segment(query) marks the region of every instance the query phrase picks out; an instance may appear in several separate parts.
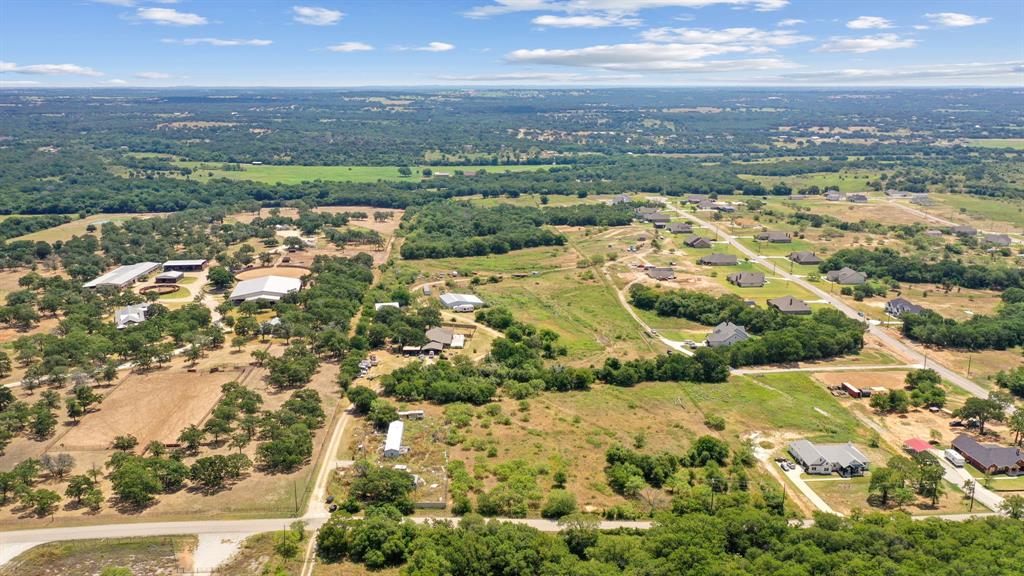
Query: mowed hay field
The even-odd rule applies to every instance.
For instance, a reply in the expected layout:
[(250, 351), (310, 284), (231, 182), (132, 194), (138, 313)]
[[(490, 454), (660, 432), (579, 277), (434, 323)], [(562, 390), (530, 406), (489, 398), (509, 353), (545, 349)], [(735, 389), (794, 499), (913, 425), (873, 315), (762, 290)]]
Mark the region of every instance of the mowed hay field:
[(241, 170), (222, 170), (223, 163), (207, 163), (187, 161), (174, 163), (174, 167), (191, 168), (195, 170), (189, 179), (201, 181), (219, 178), (238, 180), (248, 180), (269, 184), (295, 184), (318, 180), (329, 181), (374, 182), (381, 180), (408, 181), (416, 182), (423, 178), (422, 170), (429, 167), (434, 173), (445, 172), (453, 175), (456, 170), (471, 172), (482, 170), (492, 173), (519, 172), (546, 170), (552, 165), (463, 166), (424, 166), (412, 167), (412, 176), (403, 177), (398, 173), (399, 166), (337, 166), (241, 165)]
[(135, 218), (147, 218), (157, 215), (153, 213), (111, 213), (109, 214), (97, 214), (73, 221), (63, 225), (39, 231), (16, 238), (16, 240), (22, 240), (43, 241), (51, 243), (58, 241), (66, 241), (76, 235), (80, 236), (89, 233), (87, 229), (90, 224), (97, 226), (95, 233), (98, 237), (101, 233), (103, 223), (120, 223)]

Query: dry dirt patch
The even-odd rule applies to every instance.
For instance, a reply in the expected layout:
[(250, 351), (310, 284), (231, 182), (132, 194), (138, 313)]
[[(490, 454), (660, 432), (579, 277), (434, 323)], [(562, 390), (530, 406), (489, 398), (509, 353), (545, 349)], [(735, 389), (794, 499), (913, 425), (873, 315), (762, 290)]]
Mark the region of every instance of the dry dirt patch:
[(896, 370), (894, 371), (867, 371), (863, 372), (857, 371), (821, 373), (811, 374), (815, 379), (829, 386), (837, 386), (846, 381), (859, 388), (882, 387), (892, 390), (905, 388), (904, 381), (907, 371)]
[(220, 397), (222, 384), (240, 378), (240, 373), (235, 371), (210, 373), (169, 370), (168, 371), (134, 374), (106, 396), (99, 410), (85, 418), (58, 442), (66, 449), (106, 449), (117, 435), (134, 434), (142, 447), (154, 440), (170, 443), (174, 442), (182, 430), (192, 424), (200, 424)]
[(294, 263), (294, 257), (293, 262), (284, 266), (264, 267), (256, 268), (237, 273), (235, 277), (239, 280), (246, 280), (270, 276), (280, 276), (292, 278), (302, 278), (310, 273), (309, 269), (305, 268), (302, 263)]

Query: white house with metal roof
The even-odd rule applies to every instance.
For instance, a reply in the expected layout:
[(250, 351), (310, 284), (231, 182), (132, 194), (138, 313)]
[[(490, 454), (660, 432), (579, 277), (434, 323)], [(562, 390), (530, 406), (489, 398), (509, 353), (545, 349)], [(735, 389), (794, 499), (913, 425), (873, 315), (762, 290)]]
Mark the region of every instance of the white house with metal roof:
[(115, 324), (117, 329), (123, 329), (129, 326), (138, 324), (144, 322), (150, 305), (149, 303), (141, 303), (122, 308), (115, 311), (114, 316)]
[(134, 264), (121, 266), (98, 277), (84, 284), (85, 288), (97, 288), (106, 287), (123, 288), (135, 282), (141, 278), (160, 268), (160, 264), (153, 262), (141, 262)]
[(297, 291), (302, 287), (301, 279), (271, 275), (239, 282), (235, 287), (229, 298), (232, 302), (257, 301), (277, 301), (289, 293)]

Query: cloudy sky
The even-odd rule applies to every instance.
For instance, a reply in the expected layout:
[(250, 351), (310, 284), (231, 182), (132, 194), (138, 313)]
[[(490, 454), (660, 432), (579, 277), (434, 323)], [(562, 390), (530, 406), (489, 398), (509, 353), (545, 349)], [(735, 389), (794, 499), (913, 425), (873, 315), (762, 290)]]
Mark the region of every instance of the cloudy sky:
[(517, 85), (521, 86), (610, 85), (1009, 86), (1024, 87), (1024, 0), (939, 2), (900, 0), (605, 0), (325, 1), (296, 2), (229, 0), (0, 0), (0, 87), (91, 86), (336, 86)]

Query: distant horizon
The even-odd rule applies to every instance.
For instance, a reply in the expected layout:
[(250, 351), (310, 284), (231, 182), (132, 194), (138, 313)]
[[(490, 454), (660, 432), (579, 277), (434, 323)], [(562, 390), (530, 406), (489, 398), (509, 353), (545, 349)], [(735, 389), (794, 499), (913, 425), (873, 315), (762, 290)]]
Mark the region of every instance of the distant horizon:
[(1016, 91), (1024, 92), (1024, 86), (951, 85), (945, 86), (921, 85), (845, 85), (841, 86), (809, 85), (792, 86), (778, 85), (709, 84), (689, 85), (487, 85), (353, 85), (337, 86), (291, 85), (287, 86), (259, 85), (208, 85), (130, 86), (4, 86), (0, 83), (0, 91), (92, 91), (127, 92), (189, 90), (341, 90), (345, 91), (366, 90), (404, 90), (417, 91), (450, 90), (476, 91), (497, 89), (508, 90), (537, 90), (552, 91), (575, 90), (604, 90), (617, 91), (651, 89), (675, 91), (688, 90), (736, 89), (741, 90), (773, 90), (797, 92), (804, 91), (896, 90), (921, 90), (932, 91), (955, 90)]
[(1024, 2), (1009, 0), (950, 1), (810, 0), (452, 0), (368, 2), (364, 0), (265, 0), (256, 4), (206, 0), (64, 0), (59, 3), (6, 0), (0, 30), (0, 87), (407, 87), (656, 87), (727, 86), (1024, 87), (1024, 50), (1019, 23), (1024, 22)]

